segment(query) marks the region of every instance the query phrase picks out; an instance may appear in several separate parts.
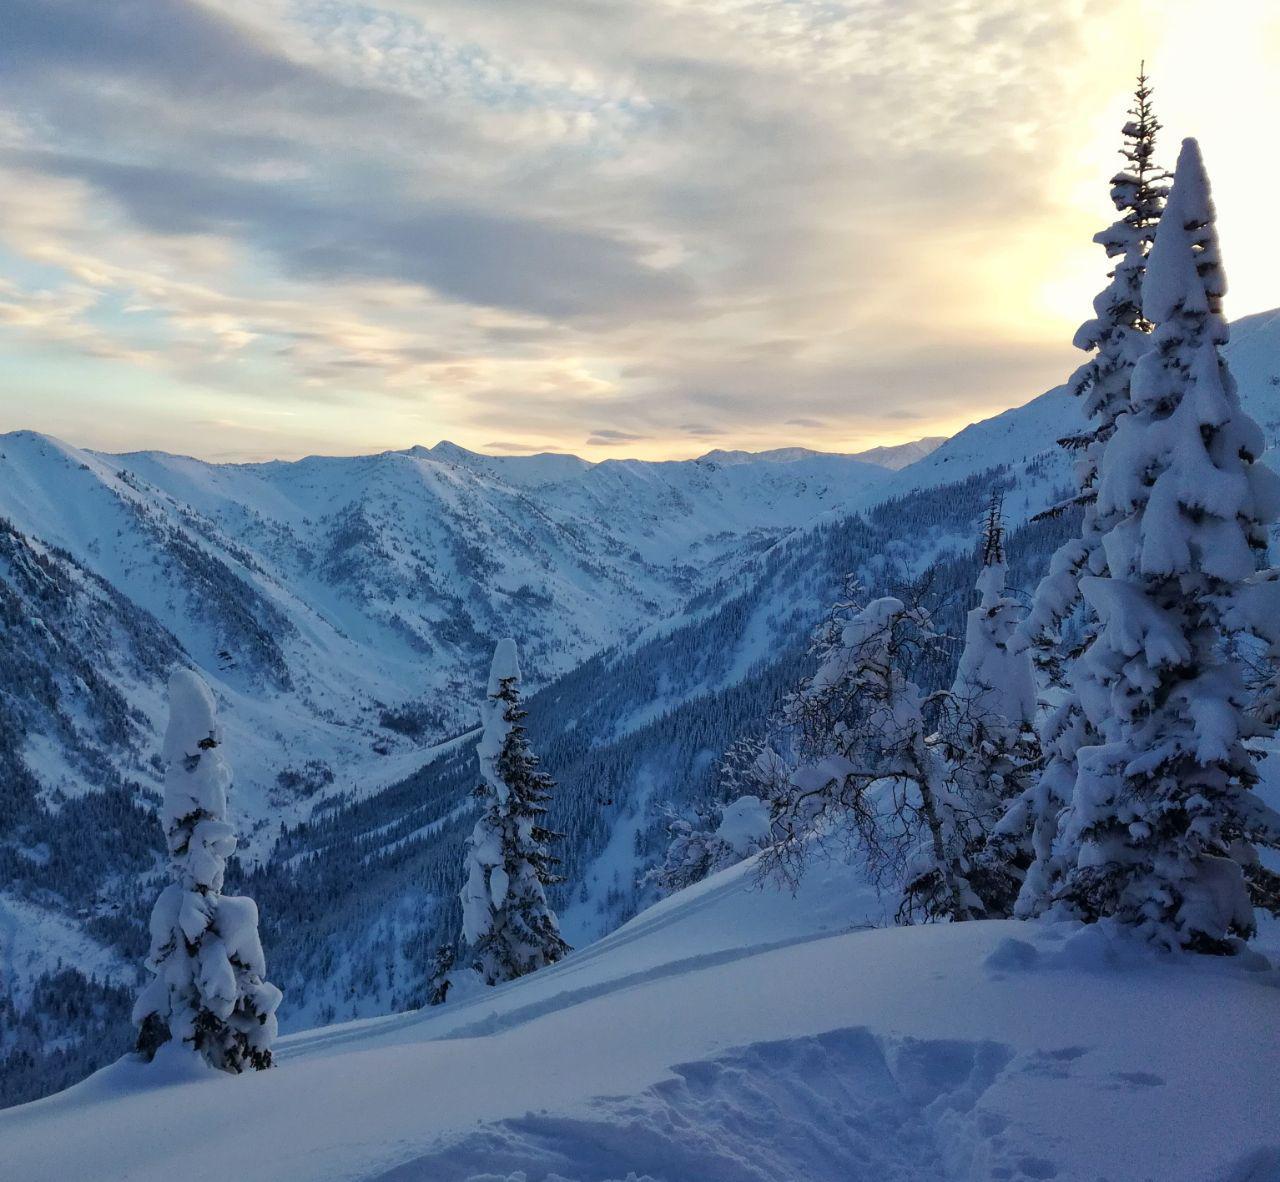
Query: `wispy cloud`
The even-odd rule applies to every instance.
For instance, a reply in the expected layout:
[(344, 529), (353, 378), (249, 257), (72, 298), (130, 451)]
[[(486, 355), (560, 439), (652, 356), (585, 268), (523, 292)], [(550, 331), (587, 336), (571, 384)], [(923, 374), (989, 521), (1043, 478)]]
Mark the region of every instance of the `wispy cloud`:
[(495, 440), (484, 443), (484, 447), (494, 451), (520, 453), (532, 453), (551, 452), (561, 450), (556, 447), (541, 443), (520, 442)]
[(724, 429), (701, 423), (682, 423), (678, 428), (682, 433), (699, 438), (714, 438), (722, 436), (726, 433)]
[(630, 432), (611, 429), (597, 429), (586, 439), (586, 446), (593, 447), (616, 447), (622, 445), (635, 443), (648, 439), (646, 435)]

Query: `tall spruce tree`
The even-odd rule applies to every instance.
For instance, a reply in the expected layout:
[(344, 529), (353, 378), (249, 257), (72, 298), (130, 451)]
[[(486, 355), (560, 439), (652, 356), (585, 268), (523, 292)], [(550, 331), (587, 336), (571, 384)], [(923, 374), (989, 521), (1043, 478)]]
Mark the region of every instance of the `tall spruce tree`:
[(221, 895), (226, 861), (236, 847), (236, 835), (227, 820), (226, 793), (232, 777), (222, 751), (213, 697), (202, 679), (190, 670), (178, 670), (169, 682), (170, 716), (164, 746), (167, 769), (161, 818), (170, 857), (170, 882), (157, 899), (150, 921), (151, 945), (147, 966), (153, 975), (137, 1000), (132, 1017), (139, 1030), (136, 1049), (148, 1061), (170, 1039), (188, 1045), (214, 1067), (232, 1073), (271, 1066), (280, 991), (265, 980), (265, 962), (259, 937), (257, 908), (250, 898)]
[[(1073, 343), (1094, 355), (1073, 374), (1068, 386), (1081, 401), (1089, 429), (1059, 442), (1077, 455), (1078, 494), (1054, 512), (1076, 505), (1082, 507), (1082, 531), (1054, 554), (1013, 647), (1028, 646), (1046, 691), (1047, 705), (1038, 727), (1045, 763), (1043, 772), (1016, 803), (1001, 829), (1007, 841), (1019, 843), (1029, 864), (1015, 909), (1020, 916), (1036, 915), (1050, 905), (1053, 884), (1063, 869), (1054, 852), (1058, 818), (1074, 789), (1078, 750), (1096, 740), (1071, 681), (1075, 652), (1062, 653), (1064, 623), (1081, 608), (1081, 578), (1106, 572), (1106, 556), (1100, 542), (1110, 523), (1100, 516), (1097, 498), (1099, 472), (1119, 415), (1128, 408), (1133, 367), (1151, 346), (1150, 324), (1142, 312), (1142, 282), (1167, 192), (1167, 174), (1154, 163), (1155, 142), (1160, 126), (1152, 111), (1152, 89), (1144, 71), (1139, 74), (1129, 121), (1123, 127), (1125, 168), (1111, 179), (1111, 198), (1121, 217), (1093, 238), (1117, 261), (1106, 287), (1094, 298), (1094, 316), (1080, 326)], [(1086, 604), (1086, 637), (1096, 628)]]
[(976, 746), (991, 732), (1001, 732), (1001, 738), (1014, 738), (1033, 724), (1035, 715), (1035, 690), (1031, 661), (1025, 647), (1012, 644), (1025, 611), (1017, 601), (1006, 594), (1007, 571), (1001, 498), (994, 494), (984, 520), (980, 548), (981, 564), (976, 582), (977, 605), (967, 614), (965, 640), (951, 690), (952, 699), (964, 708), (961, 724), (971, 729)]
[(994, 832), (1011, 804), (1023, 796), (1038, 773), (1039, 749), (1035, 731), (1035, 696), (1033, 666), (1028, 651), (1011, 644), (1024, 612), (1019, 602), (1006, 594), (1007, 567), (1000, 496), (994, 493), (983, 526), (977, 584), (978, 604), (968, 612), (964, 645), (951, 691), (945, 698), (937, 739), (947, 761), (955, 804), (964, 831), (965, 874), (986, 915), (1010, 915), (1030, 858), (1020, 844)]
[(469, 962), (488, 985), (509, 981), (560, 960), (571, 949), (559, 933), (558, 921), (546, 898), (546, 887), (561, 881), (552, 870), (557, 861), (547, 849), (559, 836), (543, 824), (553, 783), (529, 748), (522, 721), (527, 715), (520, 703), (518, 654), (514, 640), (504, 638), (496, 647), (489, 678), (487, 699), (482, 708), (483, 733), (478, 749), (482, 781), (475, 791), (482, 809), (468, 844), (466, 880), (461, 893), (464, 936), (469, 946)]
[(1280, 505), (1280, 479), (1260, 463), (1264, 437), (1242, 408), (1220, 348), (1229, 338), (1220, 303), (1225, 290), (1208, 181), (1196, 141), (1184, 140), (1171, 191), (1144, 280), (1142, 315), (1155, 326), (1151, 347), (1133, 369), (1129, 408), (1117, 417), (1097, 481), (1097, 512), (1107, 569), (1080, 580), (1083, 593), (1101, 625), (1078, 663), (1074, 684), (1087, 722), (1100, 741), (1079, 750), (1073, 796), (1062, 823), (1058, 852), (1068, 869), (1054, 896), (1087, 922), (1109, 916), (1166, 946), (1225, 953), (1254, 930), (1253, 913), (1240, 862), (1253, 842), (1280, 833), (1280, 819), (1250, 791), (1258, 778), (1254, 756), (1244, 742), (1275, 730), (1247, 713), (1243, 672), (1227, 641), (1233, 607), (1248, 585)]

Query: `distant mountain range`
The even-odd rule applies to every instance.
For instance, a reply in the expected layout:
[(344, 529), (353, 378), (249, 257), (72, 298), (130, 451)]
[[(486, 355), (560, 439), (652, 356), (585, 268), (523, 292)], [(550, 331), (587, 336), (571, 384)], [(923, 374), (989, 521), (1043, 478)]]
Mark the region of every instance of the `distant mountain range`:
[[(467, 725), (495, 637), (518, 635), (534, 685), (566, 672), (592, 654), (678, 612), (686, 601), (730, 575), (757, 549), (822, 517), (852, 511), (891, 475), (886, 469), (845, 456), (812, 454), (784, 463), (584, 461), (568, 456), (492, 457), (447, 444), (370, 456), (221, 466), (159, 453), (100, 455), (25, 431), (0, 437), (0, 517), (9, 522), (15, 556), (58, 572), (78, 606), (67, 611), (54, 668), (81, 661), (146, 717), (113, 735), (120, 748), (106, 758), (126, 774), (154, 783), (155, 724), (163, 672), (147, 654), (193, 662), (216, 684), (240, 750), (239, 808), (255, 821), (299, 815), (275, 787), (279, 770), (307, 755), (364, 782), (372, 749), (409, 751)], [(75, 796), (97, 785), (75, 751), (98, 712), (76, 680), (57, 677), (58, 689), (28, 720), (20, 755), (48, 792)], [(136, 660), (109, 637), (153, 635)], [(40, 645), (45, 612), (16, 608)], [(8, 577), (9, 593), (22, 594), (21, 581)]]
[[(932, 436), (897, 445), (881, 446), (851, 454), (844, 457), (896, 471), (932, 453), (946, 441), (946, 436)], [(833, 453), (825, 453), (800, 447), (787, 447), (758, 452), (716, 449), (701, 456), (699, 460), (724, 464), (765, 463), (787, 463), (824, 456), (831, 457)]]

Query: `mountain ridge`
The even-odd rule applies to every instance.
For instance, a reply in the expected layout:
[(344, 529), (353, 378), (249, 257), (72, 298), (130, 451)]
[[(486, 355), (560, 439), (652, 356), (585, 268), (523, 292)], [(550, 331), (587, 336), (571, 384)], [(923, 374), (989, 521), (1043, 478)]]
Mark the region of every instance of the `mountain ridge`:
[(277, 459), (242, 461), (208, 461), (189, 454), (152, 449), (111, 452), (79, 446), (45, 432), (19, 428), (0, 434), (0, 445), (6, 438), (28, 437), (75, 452), (86, 452), (105, 460), (160, 459), (186, 460), (223, 468), (256, 468), (324, 460), (354, 460), (393, 455), (451, 463), (492, 461), (513, 467), (559, 462), (572, 473), (607, 464), (684, 464), (704, 462), (731, 464), (759, 462), (784, 463), (810, 459), (854, 460), (895, 470), (926, 456), (947, 441), (948, 436), (929, 436), (895, 445), (881, 445), (854, 452), (838, 452), (799, 446), (778, 447), (754, 452), (740, 449), (714, 449), (690, 459), (641, 460), (635, 457), (610, 456), (593, 462), (571, 452), (551, 450), (516, 454), (477, 451), (444, 439), (433, 445), (414, 444), (404, 448), (350, 455), (315, 453), (293, 459)]

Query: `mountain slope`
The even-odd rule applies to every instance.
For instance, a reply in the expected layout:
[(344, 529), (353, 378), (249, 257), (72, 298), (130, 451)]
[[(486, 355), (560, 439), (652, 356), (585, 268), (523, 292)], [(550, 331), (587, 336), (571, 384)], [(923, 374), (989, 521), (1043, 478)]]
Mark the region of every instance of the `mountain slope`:
[(856, 458), (894, 470), (903, 468), (931, 454), (947, 440), (947, 436), (930, 436), (902, 444), (881, 446), (856, 453)]
[[(1069, 456), (1055, 447), (1056, 440), (1082, 427), (1078, 403), (1063, 386), (1056, 387), (1024, 404), (964, 428), (921, 459), (905, 467), (883, 490), (887, 494), (897, 494), (965, 478), (1000, 464), (1030, 464), (1041, 468), (1051, 479), (1071, 480)], [(1280, 464), (1275, 453), (1280, 442), (1280, 308), (1240, 319), (1231, 324), (1231, 341), (1223, 350), (1238, 384), (1242, 405), (1264, 430), (1268, 443), (1268, 463)]]
[(880, 908), (855, 873), (837, 864), (817, 864), (796, 894), (756, 885), (748, 862), (652, 908), (597, 945), (524, 980), (436, 1009), (310, 1032), (284, 1040), (279, 1067), (261, 1075), (218, 1077), (180, 1051), (151, 1069), (125, 1061), (58, 1096), (0, 1114), (7, 1169), (29, 1182), (77, 1177), (91, 1160), (98, 1179), (237, 1178), (275, 1182), (523, 1180), (702, 1179), (708, 1182), (838, 1182), (981, 1178), (1191, 1182), (1269, 1177), (1280, 1163), (1279, 1045), (1268, 1035), (1280, 1018), (1280, 995), (1269, 975), (1229, 960), (1158, 956), (1094, 930), (1007, 921), (863, 931)]
[[(774, 541), (829, 510), (843, 512), (887, 473), (838, 455), (732, 468), (709, 463), (588, 465), (570, 457), (486, 458), (449, 445), (357, 459), (223, 467), (155, 453), (102, 457), (26, 432), (0, 439), (0, 617), (6, 641), (0, 663), (0, 912), (44, 932), (47, 955), (27, 955), (42, 939), (27, 940), (0, 972), (0, 1006), (16, 1016), (0, 1025), (0, 1103), (31, 1096), (76, 1068), (122, 1049), (129, 1035), (115, 987), (130, 988), (145, 948), (145, 918), (162, 873), (154, 818), (166, 676), (175, 663), (199, 666), (219, 698), (235, 775), (232, 803), (244, 860), (265, 858), (287, 828), (296, 853), (272, 896), (277, 918), (314, 911), (304, 892), (317, 890), (343, 924), (276, 960), (296, 1002), (292, 1023), (321, 1020), (341, 1000), (381, 1013), (416, 997), (434, 940), (448, 921), (455, 830), (467, 822), (470, 750), (435, 792), (391, 791), (473, 724), (483, 667), (496, 635), (519, 635), (534, 686), (673, 612)], [(343, 832), (360, 834), (356, 859), (376, 859), (378, 868), (351, 881), (347, 847), (306, 845), (340, 806)], [(353, 804), (378, 796), (378, 820), (371, 832), (354, 826)], [(303, 884), (292, 871), (331, 849)], [(56, 1011), (62, 1037), (48, 1035)]]

